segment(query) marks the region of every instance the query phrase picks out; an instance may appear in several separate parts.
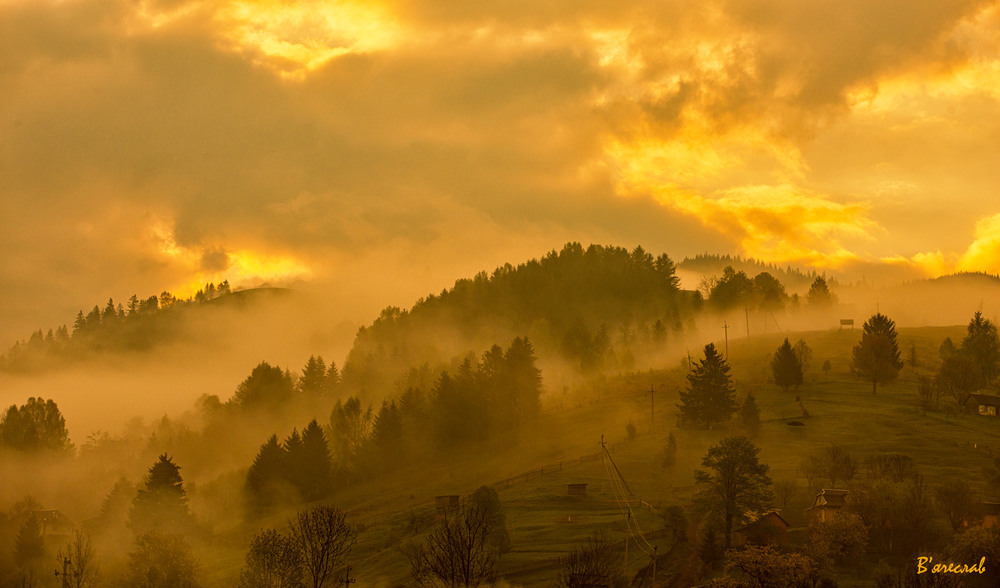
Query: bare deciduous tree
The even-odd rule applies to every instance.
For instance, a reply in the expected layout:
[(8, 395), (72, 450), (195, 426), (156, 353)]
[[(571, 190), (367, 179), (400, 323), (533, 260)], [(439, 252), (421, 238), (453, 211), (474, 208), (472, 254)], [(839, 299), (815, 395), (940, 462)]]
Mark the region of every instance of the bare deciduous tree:
[(98, 585), (98, 579), (99, 569), (90, 535), (77, 530), (70, 543), (58, 551), (57, 562), (61, 565), (67, 558), (70, 562), (66, 571), (70, 574), (67, 581), (74, 588), (90, 588)]
[(306, 511), (301, 511), (289, 524), (291, 535), (302, 551), (306, 572), (313, 588), (323, 588), (346, 558), (357, 537), (357, 529), (347, 520), (344, 511), (328, 506), (322, 506)]
[(495, 581), (498, 556), (496, 549), (490, 545), (494, 518), (484, 509), (473, 506), (466, 506), (456, 515), (439, 523), (431, 533), (424, 544), (415, 546), (407, 553), (413, 578), (420, 586), (472, 587), (491, 584)]
[(246, 558), (246, 564), (240, 575), (240, 588), (297, 588), (302, 585), (303, 565), (302, 551), (295, 539), (285, 536), (273, 529), (267, 529), (256, 535), (251, 542)]

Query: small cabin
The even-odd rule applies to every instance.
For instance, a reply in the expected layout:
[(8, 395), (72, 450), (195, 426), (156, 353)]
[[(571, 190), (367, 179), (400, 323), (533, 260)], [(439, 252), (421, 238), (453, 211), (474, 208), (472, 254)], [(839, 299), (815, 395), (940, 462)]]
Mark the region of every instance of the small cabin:
[(977, 393), (969, 395), (965, 402), (966, 409), (970, 412), (986, 416), (1000, 416), (1000, 396), (991, 394)]
[(811, 521), (818, 522), (827, 522), (833, 520), (839, 510), (844, 507), (846, 503), (846, 497), (849, 491), (845, 489), (823, 489), (815, 498), (813, 504), (806, 511), (809, 516)]
[(48, 538), (58, 538), (71, 537), (76, 529), (76, 525), (65, 515), (58, 510), (42, 510), (40, 511), (34, 511), (33, 515), (39, 524), (40, 530), (43, 537)]
[(789, 524), (782, 518), (776, 509), (763, 514), (753, 521), (735, 530), (733, 534), (733, 545), (740, 547), (747, 545), (774, 546), (783, 546), (786, 540)]
[(1000, 526), (1000, 503), (990, 502), (984, 502), (979, 504), (978, 513), (982, 519), (981, 527), (988, 528)]
[(587, 483), (571, 483), (567, 485), (567, 496), (586, 496)]
[(437, 514), (441, 516), (446, 516), (455, 512), (459, 509), (460, 503), (460, 499), (459, 495), (444, 495), (435, 497), (435, 505)]

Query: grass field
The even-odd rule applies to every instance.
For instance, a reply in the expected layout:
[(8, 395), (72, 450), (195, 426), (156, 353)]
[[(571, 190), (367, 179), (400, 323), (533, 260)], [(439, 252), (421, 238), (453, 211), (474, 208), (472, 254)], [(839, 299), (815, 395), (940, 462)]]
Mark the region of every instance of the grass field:
[[(579, 461), (579, 457), (598, 454), (602, 435), (635, 500), (654, 505), (689, 505), (695, 490), (693, 475), (708, 447), (725, 436), (739, 433), (734, 426), (705, 430), (676, 428), (677, 393), (685, 384), (685, 370), (672, 360), (671, 367), (608, 380), (601, 388), (574, 400), (551, 402), (540, 425), (524, 432), (516, 445), (456, 455), (437, 463), (416, 463), (336, 495), (332, 503), (349, 511), (364, 527), (350, 558), (360, 586), (404, 586), (409, 584), (409, 566), (400, 546), (421, 538), (433, 522), (433, 497), (448, 494), (467, 495), (481, 485), (495, 485), (505, 509), (513, 549), (500, 560), (511, 586), (548, 586), (558, 574), (560, 558), (603, 528), (613, 542), (625, 537), (622, 510), (613, 495), (605, 460)], [(1000, 447), (1000, 419), (955, 413), (921, 411), (917, 393), (917, 376), (933, 374), (939, 364), (937, 349), (946, 335), (958, 343), (964, 335), (964, 327), (900, 329), (898, 341), (907, 365), (894, 383), (881, 385), (873, 396), (870, 382), (859, 381), (849, 371), (850, 350), (860, 338), (860, 330), (795, 333), (790, 342), (803, 338), (813, 351), (804, 386), (787, 394), (769, 382), (769, 359), (785, 336), (777, 334), (729, 341), (730, 362), (739, 400), (752, 389), (760, 406), (762, 425), (755, 440), (774, 480), (795, 479), (797, 490), (782, 513), (793, 529), (791, 542), (804, 539), (805, 512), (813, 496), (799, 467), (805, 458), (835, 443), (844, 447), (860, 462), (877, 453), (902, 453), (913, 457), (930, 488), (950, 479), (965, 478), (982, 497), (990, 497), (982, 473)], [(677, 464), (669, 471), (660, 466), (660, 456), (669, 432), (674, 431), (679, 449)], [(647, 534), (663, 527), (655, 511), (634, 505), (635, 519)], [(629, 569), (632, 574), (650, 560), (634, 543), (630, 545)], [(588, 483), (587, 497), (567, 497), (568, 483)], [(866, 585), (849, 569), (837, 576), (842, 586)], [(242, 561), (233, 553), (227, 570), (232, 578)], [(633, 423), (638, 435), (627, 441), (626, 423)], [(909, 366), (910, 348), (916, 348), (917, 366)], [(655, 413), (650, 415), (650, 387), (655, 394)], [(828, 375), (820, 369), (826, 359), (832, 364)], [(798, 420), (804, 426), (788, 426), (788, 420)], [(942, 405), (955, 401), (942, 397)]]

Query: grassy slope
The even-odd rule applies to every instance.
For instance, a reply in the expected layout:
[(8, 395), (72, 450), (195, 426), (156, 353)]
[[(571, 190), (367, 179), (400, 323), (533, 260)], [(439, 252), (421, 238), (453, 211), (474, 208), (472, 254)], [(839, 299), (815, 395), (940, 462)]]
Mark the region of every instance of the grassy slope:
[[(675, 430), (675, 408), (678, 390), (685, 385), (684, 370), (676, 368), (609, 380), (602, 389), (551, 401), (542, 425), (524, 433), (515, 447), (454, 456), (448, 462), (412, 464), (396, 473), (338, 494), (332, 503), (346, 508), (366, 524), (350, 561), (362, 585), (396, 586), (408, 584), (408, 565), (398, 546), (410, 537), (402, 530), (412, 515), (428, 514), (434, 495), (471, 493), (478, 486), (597, 452), (602, 433), (615, 445), (611, 454), (637, 498), (653, 503), (687, 504), (694, 492), (693, 474), (708, 446), (734, 430)], [(965, 477), (980, 493), (985, 491), (981, 470), (990, 462), (983, 447), (1000, 450), (1000, 421), (971, 415), (920, 414), (916, 391), (916, 376), (933, 372), (937, 364), (937, 347), (946, 335), (959, 342), (964, 333), (963, 327), (901, 329), (898, 342), (907, 360), (911, 343), (917, 345), (918, 367), (906, 366), (896, 382), (881, 387), (873, 397), (870, 383), (858, 381), (849, 372), (850, 351), (860, 337), (860, 331), (830, 331), (795, 334), (791, 342), (803, 337), (813, 350), (812, 365), (799, 395), (810, 416), (804, 419), (793, 391), (787, 394), (767, 382), (770, 356), (784, 335), (767, 335), (728, 342), (739, 397), (754, 388), (764, 421), (758, 438), (761, 460), (771, 466), (772, 479), (796, 478), (800, 489), (783, 513), (794, 528), (805, 524), (803, 510), (812, 500), (796, 470), (805, 457), (837, 442), (861, 461), (873, 453), (902, 452), (915, 458), (930, 487), (956, 476)], [(501, 560), (506, 567), (559, 557), (603, 527), (616, 542), (623, 536), (622, 516), (613, 498), (603, 462), (594, 461), (565, 467), (500, 490), (512, 536), (513, 550)], [(671, 473), (658, 466), (659, 455), (669, 431), (674, 431), (681, 451)], [(556, 567), (511, 576), (514, 585), (545, 585), (557, 575)], [(647, 533), (660, 527), (653, 513), (637, 508), (638, 522)], [(589, 482), (587, 498), (566, 497), (566, 483)], [(632, 546), (630, 571), (649, 561)], [(633, 442), (624, 442), (626, 422), (634, 422), (639, 434)], [(656, 389), (655, 427), (650, 424), (650, 386)], [(233, 556), (222, 577), (236, 572), (241, 561)], [(833, 366), (828, 378), (819, 368), (827, 358)], [(796, 418), (806, 426), (787, 426), (786, 419)]]

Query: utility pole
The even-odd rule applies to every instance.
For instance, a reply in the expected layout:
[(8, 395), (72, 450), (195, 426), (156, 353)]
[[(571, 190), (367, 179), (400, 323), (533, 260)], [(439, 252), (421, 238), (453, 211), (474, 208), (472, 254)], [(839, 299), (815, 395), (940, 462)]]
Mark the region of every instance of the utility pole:
[(624, 574), (627, 579), (628, 577), (628, 547), (630, 531), (630, 527), (631, 509), (627, 513), (626, 527), (625, 548), (624, 570)]
[(346, 586), (350, 586), (348, 585), (355, 583), (357, 580), (350, 578), (350, 574), (351, 566), (347, 566), (344, 578), (343, 578), (338, 581), (342, 583)]
[(55, 572), (55, 577), (62, 577), (61, 584), (62, 588), (70, 588), (69, 578), (78, 576), (75, 572), (70, 572), (69, 569), (71, 565), (71, 561), (68, 556), (63, 559), (63, 569), (61, 573), (57, 570)]
[(654, 413), (655, 415), (654, 394), (654, 390), (651, 384), (650, 392), (651, 398), (651, 432), (653, 432), (655, 425), (655, 420)]
[(652, 582), (651, 584), (653, 588), (655, 588), (656, 584), (656, 567), (658, 556), (657, 554), (658, 550), (658, 545), (654, 545), (653, 561), (652, 570)]
[(726, 356), (725, 358), (728, 362), (728, 329), (729, 327), (726, 321), (724, 321), (725, 341), (725, 354)]

